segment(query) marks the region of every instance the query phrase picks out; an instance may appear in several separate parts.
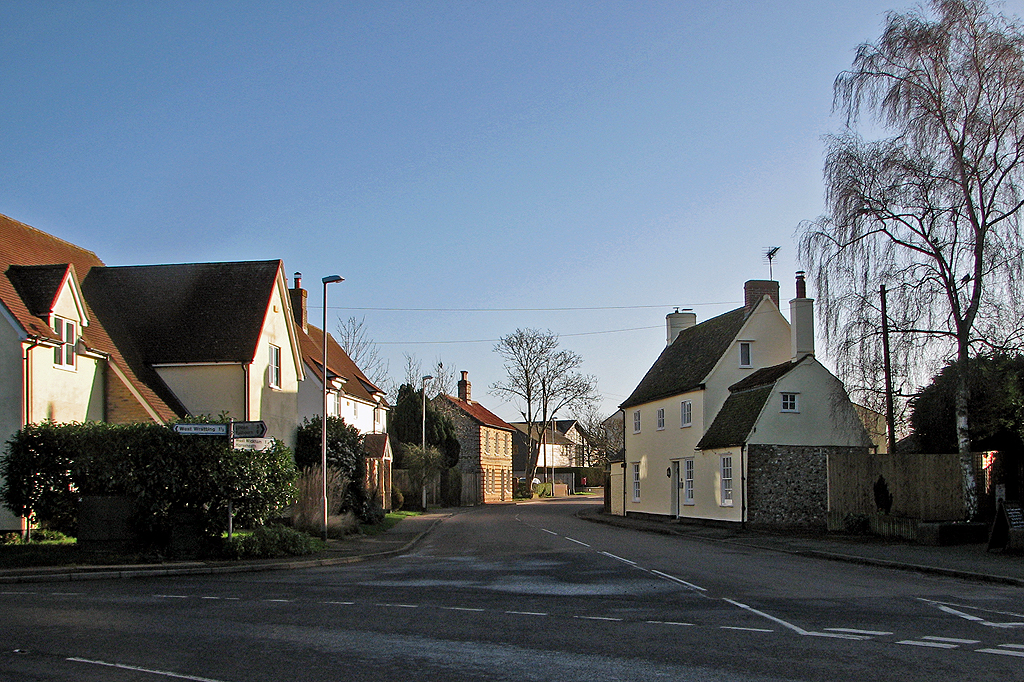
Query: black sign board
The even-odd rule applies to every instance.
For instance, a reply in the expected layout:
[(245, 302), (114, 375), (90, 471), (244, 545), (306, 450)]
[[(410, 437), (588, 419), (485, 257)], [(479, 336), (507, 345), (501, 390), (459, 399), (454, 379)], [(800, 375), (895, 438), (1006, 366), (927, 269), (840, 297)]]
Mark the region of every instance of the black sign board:
[(1014, 502), (1000, 501), (998, 507), (996, 517), (990, 535), (988, 549), (1005, 548), (1009, 540), (1010, 530), (1024, 530), (1024, 513), (1019, 503)]

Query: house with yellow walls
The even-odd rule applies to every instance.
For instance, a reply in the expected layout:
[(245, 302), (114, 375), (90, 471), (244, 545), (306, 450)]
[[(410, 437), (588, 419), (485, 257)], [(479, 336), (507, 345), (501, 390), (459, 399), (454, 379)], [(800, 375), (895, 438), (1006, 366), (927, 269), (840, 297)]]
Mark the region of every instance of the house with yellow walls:
[[(293, 445), (298, 418), (297, 389), (304, 376), (296, 329), (281, 261), (108, 267), (93, 253), (0, 214), (0, 406), (0, 437), (5, 441), (26, 424), (44, 421), (169, 422), (192, 415), (225, 415), (240, 420), (265, 420), (269, 435)], [(24, 530), (26, 522), (0, 507), (0, 532)]]
[(803, 274), (798, 273), (796, 297), (790, 301), (790, 321), (779, 310), (779, 284), (773, 281), (755, 280), (745, 283), (745, 306), (697, 324), (693, 312), (677, 312), (668, 316), (669, 344), (621, 407), (625, 418), (624, 460), (613, 473), (613, 508), (629, 515), (782, 526), (824, 526), (826, 517), (828, 454), (839, 450), (867, 449), (871, 442), (840, 381), (814, 358), (813, 301), (807, 298)]

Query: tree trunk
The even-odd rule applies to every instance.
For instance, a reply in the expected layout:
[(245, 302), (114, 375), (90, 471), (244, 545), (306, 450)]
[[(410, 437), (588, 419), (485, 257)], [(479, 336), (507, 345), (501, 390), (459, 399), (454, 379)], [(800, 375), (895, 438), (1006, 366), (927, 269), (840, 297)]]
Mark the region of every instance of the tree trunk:
[(962, 343), (959, 354), (957, 387), (955, 399), (956, 430), (963, 487), (965, 514), (967, 520), (973, 520), (978, 513), (978, 497), (974, 474), (973, 460), (968, 425), (968, 406), (969, 398), (968, 375), (968, 357), (967, 350)]

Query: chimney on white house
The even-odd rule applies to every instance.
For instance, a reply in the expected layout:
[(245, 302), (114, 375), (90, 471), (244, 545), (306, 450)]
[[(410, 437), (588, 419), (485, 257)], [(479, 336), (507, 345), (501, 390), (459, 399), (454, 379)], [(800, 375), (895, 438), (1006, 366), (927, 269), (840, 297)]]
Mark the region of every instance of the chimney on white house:
[(289, 291), (295, 321), (302, 331), (308, 333), (307, 308), (307, 298), (308, 292), (301, 287), (301, 273), (297, 272), (294, 275), (294, 288)]
[(696, 325), (696, 314), (690, 309), (682, 309), (676, 308), (675, 312), (671, 313), (666, 316), (667, 332), (667, 345), (671, 345), (682, 331)]
[(796, 361), (808, 355), (814, 356), (814, 322), (813, 299), (807, 298), (805, 274), (802, 270), (796, 273), (796, 297), (790, 301), (790, 320), (791, 328), (792, 360)]
[(772, 280), (750, 280), (744, 283), (745, 306), (748, 316), (762, 300), (765, 295), (768, 295), (778, 308), (779, 306), (779, 282)]
[(471, 384), (468, 380), (468, 371), (462, 371), (461, 373), (462, 379), (457, 383), (458, 391), (458, 398), (463, 401), (467, 402), (467, 403), (471, 401)]

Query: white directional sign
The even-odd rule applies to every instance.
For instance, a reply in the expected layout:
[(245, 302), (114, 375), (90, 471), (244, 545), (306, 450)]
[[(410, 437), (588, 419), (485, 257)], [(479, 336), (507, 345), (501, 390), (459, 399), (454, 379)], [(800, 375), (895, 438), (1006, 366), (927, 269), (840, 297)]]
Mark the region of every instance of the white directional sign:
[(249, 438), (263, 438), (266, 434), (267, 428), (264, 421), (235, 421), (230, 424), (232, 437), (236, 439)]
[(274, 438), (236, 438), (232, 440), (234, 450), (248, 450), (261, 451), (270, 448), (274, 442)]
[(228, 435), (228, 424), (222, 424), (183, 423), (178, 423), (173, 426), (175, 432), (182, 435), (201, 435), (224, 436)]

